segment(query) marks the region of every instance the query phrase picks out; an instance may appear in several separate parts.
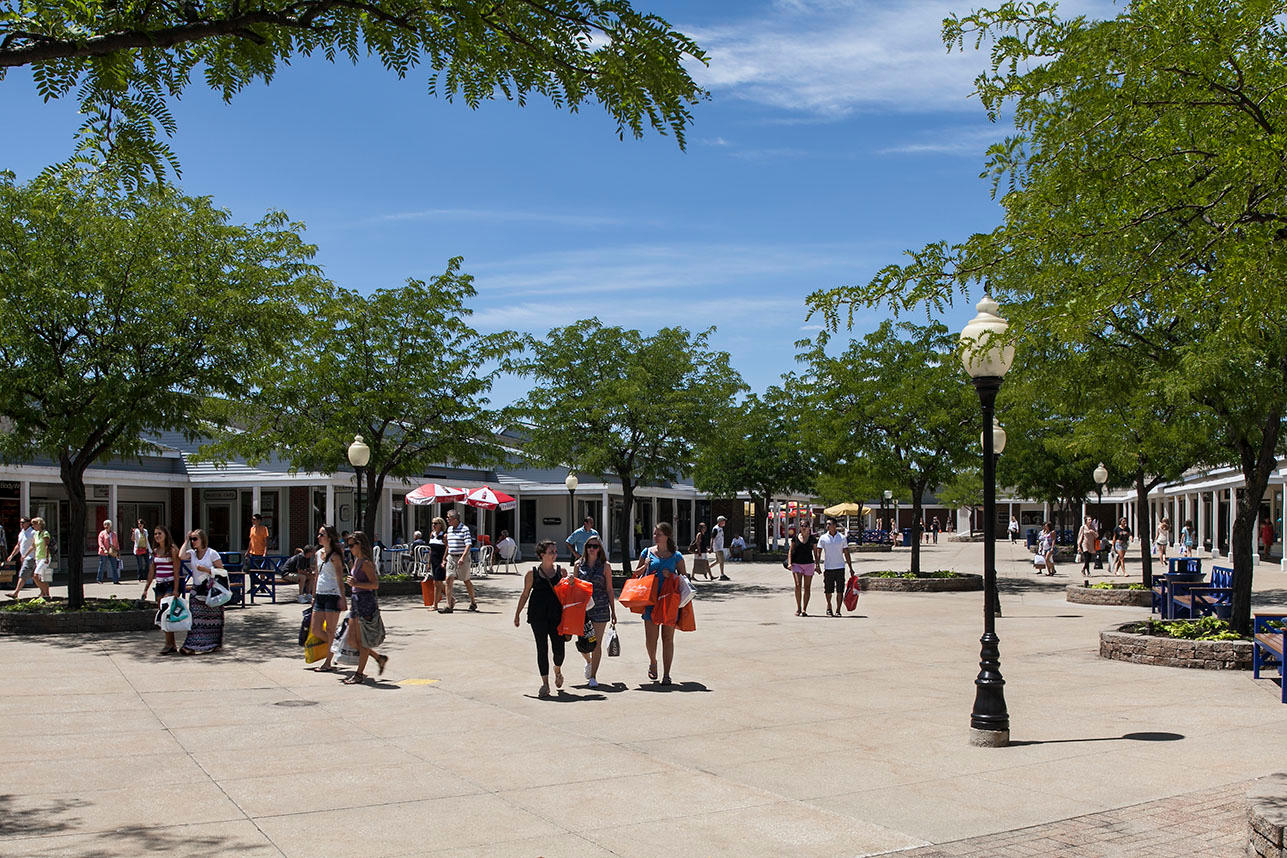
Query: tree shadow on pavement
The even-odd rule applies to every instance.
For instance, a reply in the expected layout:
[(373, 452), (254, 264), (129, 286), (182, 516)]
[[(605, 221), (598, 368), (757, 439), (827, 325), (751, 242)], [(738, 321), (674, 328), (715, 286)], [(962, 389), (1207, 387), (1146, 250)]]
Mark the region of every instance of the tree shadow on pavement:
[(90, 805), (89, 801), (77, 798), (42, 797), (28, 799), (29, 805), (21, 801), (19, 796), (11, 794), (0, 794), (0, 837), (11, 838), (30, 837), (63, 833), (73, 831), (80, 820), (73, 816), (61, 818), (79, 809)]
[(1072, 580), (1067, 576), (1051, 578), (1044, 576), (1040, 578), (1034, 575), (1029, 578), (1008, 578), (998, 577), (997, 585), (1000, 594), (1049, 593), (1063, 592), (1069, 583), (1078, 583), (1081, 579)]
[(720, 602), (734, 599), (779, 597), (790, 592), (790, 581), (786, 582), (783, 587), (772, 587), (758, 584), (733, 581), (727, 582), (703, 582), (696, 583), (696, 600), (700, 602)]

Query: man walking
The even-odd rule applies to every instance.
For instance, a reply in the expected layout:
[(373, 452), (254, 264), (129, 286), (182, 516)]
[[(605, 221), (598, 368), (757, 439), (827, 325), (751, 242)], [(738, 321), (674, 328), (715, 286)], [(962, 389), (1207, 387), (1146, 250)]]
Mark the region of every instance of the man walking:
[(35, 567), (34, 544), (35, 533), (27, 516), (20, 519), (17, 543), (6, 559), (6, 563), (17, 558), (16, 566), (18, 571), (16, 576), (15, 589), (11, 595), (15, 600), (24, 583), (28, 579), (34, 580)]
[(571, 557), (571, 563), (575, 564), (579, 559), (583, 551), (585, 543), (591, 538), (601, 536), (593, 527), (593, 520), (592, 516), (586, 516), (581, 527), (573, 531), (564, 542), (569, 546)]
[(263, 523), (262, 514), (256, 513), (251, 516), (248, 541), (248, 547), (245, 553), (245, 564), (243, 568), (247, 571), (264, 569), (268, 566), (266, 559), (269, 530)]
[(717, 517), (715, 526), (710, 535), (710, 549), (714, 554), (719, 565), (720, 573), (719, 580), (726, 581), (731, 580), (725, 573), (725, 568), (726, 551), (725, 546), (727, 525), (725, 516), (721, 515)]
[(454, 611), (454, 585), (457, 578), (463, 583), (470, 600), (469, 610), (474, 612), (478, 611), (474, 589), (470, 576), (470, 551), (473, 539), (470, 529), (461, 522), (457, 511), (453, 509), (447, 513), (447, 526), (446, 583), (448, 604), (442, 613), (450, 613)]
[(110, 572), (114, 585), (120, 585), (119, 568), (119, 541), (111, 520), (104, 520), (97, 538), (98, 560), (96, 583), (104, 583), (104, 571), (106, 567)]
[[(824, 594), (827, 604), (827, 616), (840, 617), (845, 586), (845, 573), (846, 565), (852, 573), (852, 563), (849, 546), (846, 537), (838, 531), (837, 523), (834, 518), (829, 518), (826, 525), (826, 532), (818, 538), (816, 550), (823, 567), (824, 583)], [(835, 595), (835, 608), (833, 613), (831, 602), (833, 591)]]

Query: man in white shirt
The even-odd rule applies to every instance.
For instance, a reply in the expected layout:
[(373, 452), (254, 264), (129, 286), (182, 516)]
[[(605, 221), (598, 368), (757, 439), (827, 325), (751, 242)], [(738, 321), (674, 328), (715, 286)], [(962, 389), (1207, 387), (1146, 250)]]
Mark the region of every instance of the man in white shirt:
[[(822, 560), (824, 579), (824, 593), (827, 603), (827, 616), (841, 616), (845, 583), (845, 571), (846, 565), (853, 572), (850, 551), (845, 535), (838, 532), (836, 519), (832, 518), (827, 520), (826, 533), (818, 537), (817, 550)], [(831, 596), (835, 592), (835, 605), (834, 614), (831, 605)]]
[(714, 554), (719, 565), (720, 573), (719, 580), (725, 581), (730, 580), (724, 569), (726, 556), (725, 539), (727, 526), (725, 517), (721, 515), (717, 518), (715, 526), (712, 530), (710, 537), (710, 549)]
[(454, 585), (456, 580), (460, 580), (464, 585), (470, 601), (469, 611), (474, 612), (478, 610), (474, 587), (470, 575), (471, 553), (473, 537), (469, 528), (461, 522), (458, 512), (454, 509), (447, 512), (447, 529), (446, 534), (448, 545), (445, 559), (447, 579), (446, 589), (448, 600), (444, 613), (451, 613), (455, 610)]
[(16, 545), (6, 559), (6, 563), (17, 558), (17, 573), (14, 593), (10, 596), (16, 599), (18, 593), (26, 580), (34, 580), (35, 567), (34, 544), (35, 533), (28, 517), (21, 517), (20, 522), (20, 528)]

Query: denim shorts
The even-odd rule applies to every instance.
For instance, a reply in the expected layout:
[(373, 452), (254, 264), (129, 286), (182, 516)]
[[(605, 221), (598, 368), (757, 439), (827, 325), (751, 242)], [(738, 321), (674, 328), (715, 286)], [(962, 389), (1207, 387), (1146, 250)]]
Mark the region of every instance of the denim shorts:
[(315, 594), (313, 601), (313, 610), (321, 612), (327, 612), (338, 613), (340, 609), (339, 606), (340, 596), (337, 594)]

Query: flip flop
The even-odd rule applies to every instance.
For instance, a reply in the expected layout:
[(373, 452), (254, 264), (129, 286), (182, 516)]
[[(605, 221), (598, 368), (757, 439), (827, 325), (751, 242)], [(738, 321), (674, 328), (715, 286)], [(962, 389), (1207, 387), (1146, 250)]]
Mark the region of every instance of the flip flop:
[(388, 655), (382, 655), (377, 657), (378, 672), (377, 675), (381, 675), (384, 673), (386, 665), (388, 661)]
[(648, 670), (648, 677), (652, 680), (656, 681), (658, 679), (657, 666), (654, 662), (650, 666)]
[(328, 666), (324, 665), (311, 668), (312, 672), (325, 673), (338, 672), (338, 669), (333, 665)]
[(356, 673), (351, 676), (342, 680), (343, 684), (350, 684), (348, 685), (360, 684), (368, 678), (364, 674)]

